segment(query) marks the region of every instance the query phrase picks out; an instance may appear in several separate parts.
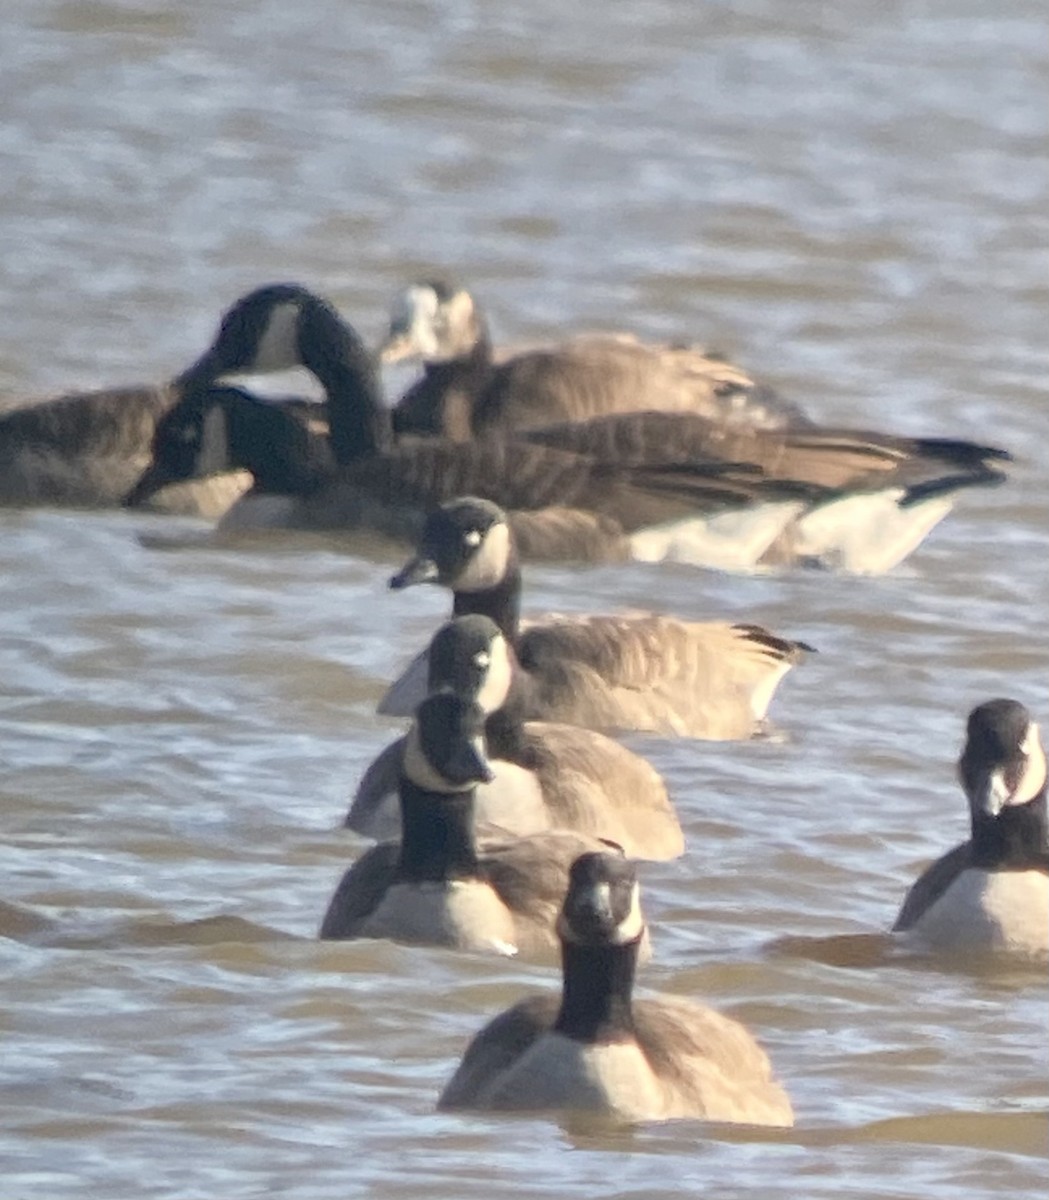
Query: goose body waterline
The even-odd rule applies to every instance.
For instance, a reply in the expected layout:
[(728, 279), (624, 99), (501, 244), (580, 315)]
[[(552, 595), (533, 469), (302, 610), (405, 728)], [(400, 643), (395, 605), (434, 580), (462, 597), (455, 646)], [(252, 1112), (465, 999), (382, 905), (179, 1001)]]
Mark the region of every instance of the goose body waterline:
[(562, 994), (530, 996), (495, 1018), (475, 1036), (437, 1102), (440, 1109), (498, 1112), (586, 1112), (628, 1123), (689, 1118), (772, 1126), (791, 1126), (794, 1118), (789, 1097), (773, 1075), (768, 1057), (744, 1026), (714, 1011), (681, 998), (634, 998), (633, 990), (638, 948), (645, 929), (634, 868), (629, 861), (607, 852), (584, 853), (573, 865), (557, 926), (562, 954)]
[[(633, 858), (674, 859), (685, 849), (681, 827), (660, 775), (645, 759), (598, 732), (571, 725), (521, 719), (513, 683), (513, 654), (497, 626), (486, 616), (468, 615), (450, 621), (436, 633), (428, 651), (428, 692), (447, 691), (479, 704), (486, 717), (485, 732), (492, 781), (479, 783), (475, 791), (475, 818), (479, 827), (493, 826), (517, 837), (551, 829), (570, 829), (616, 842)], [(345, 824), (366, 836), (398, 838), (400, 829), (397, 792), (407, 742), (403, 737), (382, 752), (363, 774)]]
[[(686, 621), (654, 614), (550, 618), (525, 625), (520, 621), (521, 573), (512, 531), (504, 514), (495, 504), (468, 496), (442, 506), (428, 517), (415, 557), (390, 582), (396, 588), (430, 581), (453, 591), (453, 615), (479, 614), (489, 616), (503, 633), (519, 664), (518, 681), (521, 710), (528, 719), (555, 720), (599, 730), (640, 730), (720, 740), (747, 738), (760, 731), (777, 685), (809, 648), (753, 625)], [(426, 658), (424, 654), (392, 685), (378, 710), (389, 715), (408, 715), (426, 692)]]
[(959, 762), (959, 777), (969, 802), (971, 831), (969, 840), (953, 848), (925, 870), (909, 890), (892, 930), (920, 946), (948, 952), (1011, 952), (1042, 957), (1049, 955), (1049, 830), (1046, 807), (1046, 759), (1037, 728), (1025, 707), (1016, 701), (1003, 699), (980, 704), (969, 716), (966, 746)]

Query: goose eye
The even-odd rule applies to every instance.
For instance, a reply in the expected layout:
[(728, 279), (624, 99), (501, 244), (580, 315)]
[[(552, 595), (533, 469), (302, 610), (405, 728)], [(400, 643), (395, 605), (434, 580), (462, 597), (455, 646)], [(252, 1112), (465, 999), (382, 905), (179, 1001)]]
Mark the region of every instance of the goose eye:
[(198, 432), (196, 428), (192, 426), (186, 426), (177, 430), (176, 435), (179, 441), (187, 444), (195, 442), (198, 438)]
[(479, 530), (473, 529), (466, 532), (463, 537), (464, 544), (471, 547), (476, 547), (482, 542), (482, 535)]
[(483, 668), (487, 668), (490, 664), (491, 661), (490, 656), (487, 652), (481, 651), (476, 654), (473, 660), (476, 666)]

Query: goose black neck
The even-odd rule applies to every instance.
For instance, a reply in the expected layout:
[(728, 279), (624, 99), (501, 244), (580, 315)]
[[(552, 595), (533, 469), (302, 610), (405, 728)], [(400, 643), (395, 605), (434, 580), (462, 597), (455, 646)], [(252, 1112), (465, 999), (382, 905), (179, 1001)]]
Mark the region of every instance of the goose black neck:
[(491, 344), (486, 329), (467, 353), (461, 357), (445, 362), (427, 364), (422, 386), (431, 398), (431, 413), (436, 427), (429, 431), (459, 441), (468, 441), (475, 432), (475, 417), (479, 401), (493, 373)]
[(562, 944), (563, 988), (560, 1009), (553, 1030), (576, 1041), (591, 1043), (625, 1040), (634, 1032), (631, 999), (640, 939), (625, 944), (596, 946), (578, 945), (565, 940)]
[(473, 832), (474, 791), (449, 795), (431, 792), (402, 777), (399, 788), (402, 823), (402, 834), (397, 876), (403, 882), (443, 882), (454, 879), (476, 878), (479, 870)]
[(974, 865), (985, 868), (1010, 869), (1024, 869), (1044, 865), (1049, 854), (1046, 793), (1044, 789), (1038, 796), (1024, 804), (1005, 806), (995, 818), (974, 814), (972, 825), (972, 844)]
[(511, 646), (515, 645), (519, 631), (522, 583), (520, 568), (516, 557), (512, 557), (501, 581), (489, 589), (454, 592), (453, 617), (478, 614), (489, 617), (498, 627)]
[(300, 420), (276, 404), (263, 401), (234, 389), (226, 389), (225, 405), (228, 419), (230, 465), (248, 470), (253, 476), (256, 492), (285, 495), (305, 495), (315, 490), (331, 474), (330, 452), (324, 439), (310, 433), (305, 420)]
[(331, 311), (317, 310), (300, 335), (303, 362), (319, 381), (326, 392), (332, 454), (338, 464), (345, 465), (363, 457), (385, 451), (392, 441), (389, 414), (384, 405), (377, 363), (357, 334)]

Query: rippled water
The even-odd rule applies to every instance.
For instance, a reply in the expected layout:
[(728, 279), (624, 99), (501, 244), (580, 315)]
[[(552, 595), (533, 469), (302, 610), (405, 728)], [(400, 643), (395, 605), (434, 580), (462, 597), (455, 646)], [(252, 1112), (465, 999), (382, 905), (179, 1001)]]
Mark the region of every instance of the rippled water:
[(920, 865), (965, 834), (965, 810), (951, 773), (966, 710), (989, 695), (1012, 694), (1046, 717), (1045, 329), (1047, 313), (1044, 11), (1031, 0), (870, 4), (659, 2), (580, 7), (457, 2), (8, 0), (1, 48), (2, 389), (10, 394), (162, 378), (197, 354), (222, 308), (247, 286), (297, 278), (332, 296), (369, 337), (379, 333), (391, 291), (421, 272), (452, 270), (477, 291), (507, 341), (608, 324), (716, 343), (825, 418), (996, 441), (1024, 458), (1008, 488), (968, 496), (900, 573), (877, 581), (806, 575), (743, 579), (671, 568), (529, 571), (530, 606), (580, 610), (632, 606), (760, 620), (821, 650), (784, 683), (774, 709), (783, 738), (744, 746), (633, 739), (672, 781), (690, 846), (684, 859), (643, 871), (657, 954), (645, 977), (653, 988), (703, 998), (747, 1021), (767, 1045), (799, 1114), (790, 1134), (682, 1125), (611, 1134), (518, 1121), (435, 1115), (432, 1101), (470, 1034), (493, 1011), (552, 979), (539, 967), (382, 944), (319, 945), (312, 937), (335, 880), (360, 843), (338, 827), (354, 777), (396, 729), (372, 713), (384, 684), (446, 609), (442, 595), (385, 593), (390, 564), (350, 546), (288, 538), (237, 548), (149, 549), (138, 536), (192, 527), (127, 514), (0, 513), (2, 837), (0, 1139), (4, 1199), (415, 1196), (1040, 1197), (1049, 1181), (1045, 969), (950, 969), (882, 953), (862, 936), (884, 931)]

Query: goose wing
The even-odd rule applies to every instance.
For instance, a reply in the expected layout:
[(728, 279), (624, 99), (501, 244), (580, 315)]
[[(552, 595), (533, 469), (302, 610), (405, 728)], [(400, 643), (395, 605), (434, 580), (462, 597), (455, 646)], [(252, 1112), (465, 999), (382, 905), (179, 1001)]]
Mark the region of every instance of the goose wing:
[(727, 361), (690, 346), (644, 343), (629, 335), (590, 334), (550, 347), (521, 353), (497, 365), (474, 410), (474, 429), (479, 432), (528, 429), (558, 421), (576, 422), (611, 413), (651, 410), (697, 413), (714, 420), (750, 425), (784, 421), (793, 407), (779, 402), (768, 389), (761, 389), (759, 403), (751, 410), (747, 401), (756, 384), (747, 373)]
[(682, 831), (662, 777), (649, 762), (626, 747), (596, 731), (565, 724), (533, 721), (525, 723), (521, 735), (521, 756), (537, 774), (553, 827), (588, 833), (620, 844), (627, 856), (662, 860), (679, 856), (685, 850)]
[(774, 1078), (768, 1055), (742, 1024), (714, 1010), (673, 998), (642, 998), (634, 1002), (635, 1031), (640, 1046), (668, 1093), (668, 1109), (678, 1115), (704, 1116), (711, 1119), (789, 1126), (794, 1120), (788, 1095)]
[(804, 482), (828, 489), (882, 487), (889, 483), (908, 488), (942, 478), (994, 482), (1002, 477), (997, 465), (1011, 458), (1005, 450), (962, 440), (900, 437), (869, 432), (821, 427), (774, 429), (751, 429), (734, 426), (692, 413), (636, 412), (607, 416), (579, 423), (563, 423), (531, 430), (521, 436), (535, 442), (623, 465), (726, 462), (750, 464), (770, 480)]
[(528, 715), (601, 729), (636, 729), (718, 739), (750, 737), (764, 716), (778, 681), (809, 647), (783, 639), (758, 626), (688, 622), (662, 615), (624, 615), (557, 618), (525, 628), (517, 646), (519, 661), (534, 685)]
[(385, 747), (366, 769), (360, 780), (344, 822), (345, 826), (367, 837), (377, 838), (399, 838), (400, 826), (397, 797), (406, 739), (402, 737)]

